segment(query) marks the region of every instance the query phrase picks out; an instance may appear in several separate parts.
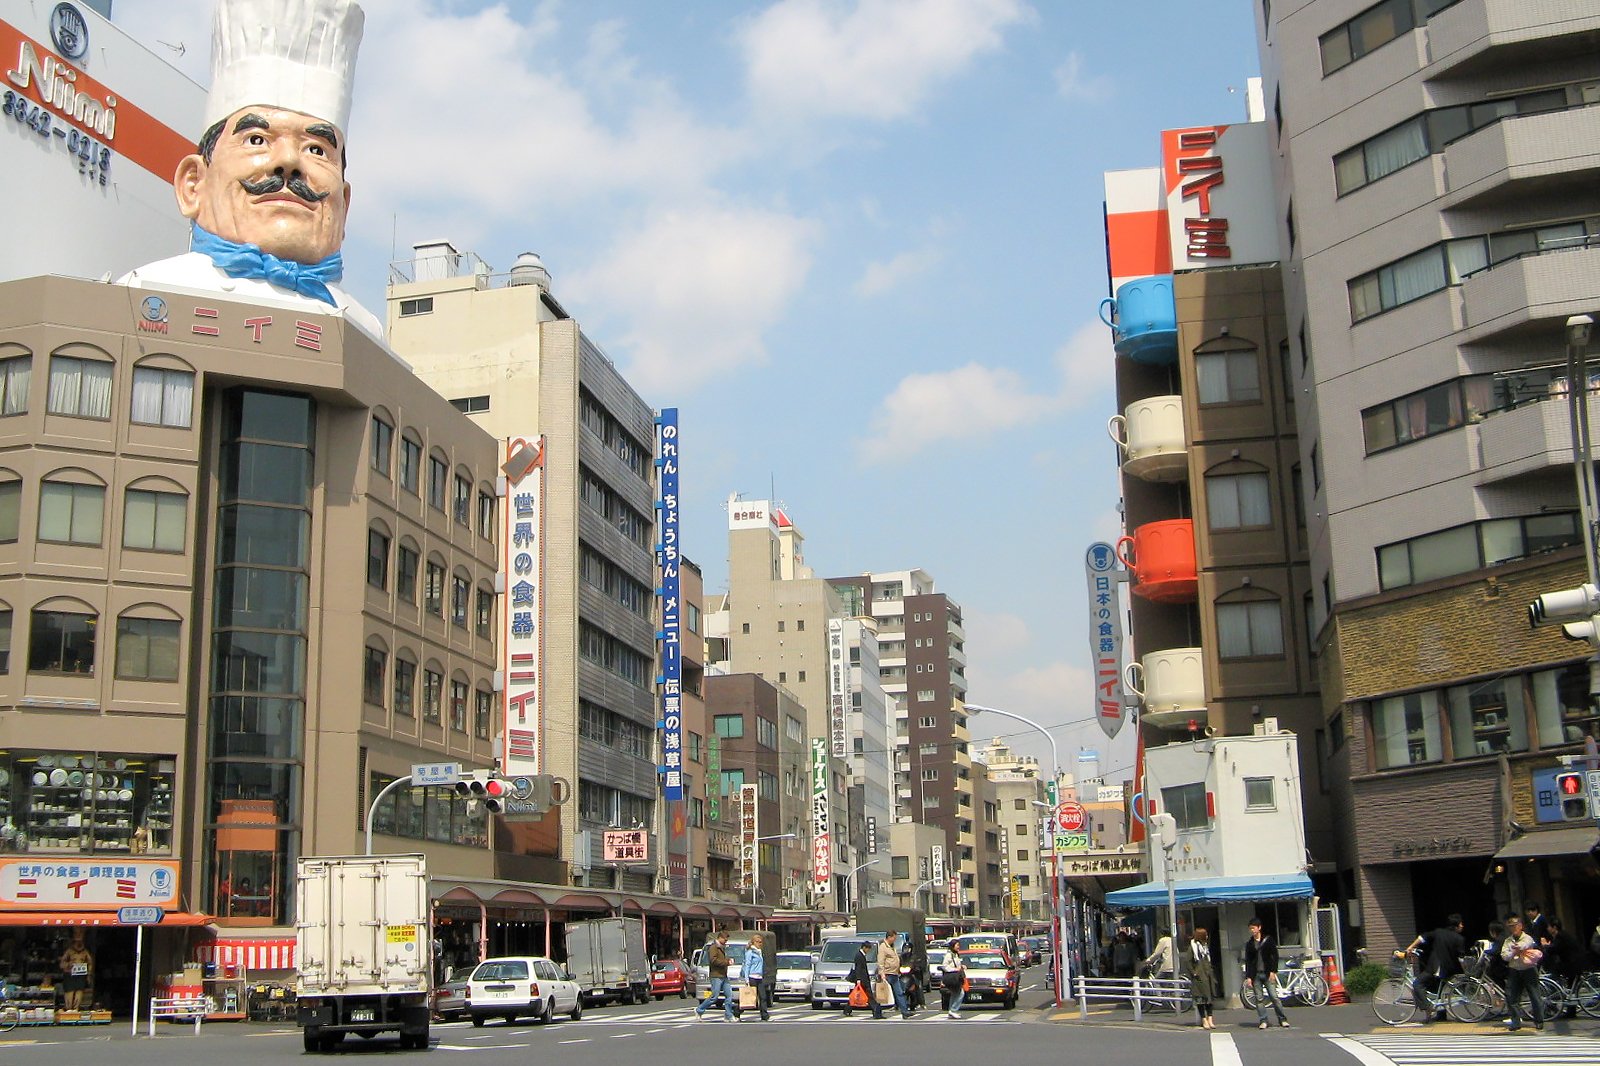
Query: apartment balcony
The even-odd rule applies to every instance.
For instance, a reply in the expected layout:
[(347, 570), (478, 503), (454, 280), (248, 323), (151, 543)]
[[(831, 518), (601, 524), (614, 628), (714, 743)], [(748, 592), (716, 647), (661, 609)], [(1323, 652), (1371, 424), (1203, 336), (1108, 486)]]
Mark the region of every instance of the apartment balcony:
[(1600, 171), (1600, 105), (1567, 110), (1505, 118), (1449, 145), (1444, 151), (1448, 190), (1441, 202), (1444, 209), (1485, 209), (1502, 202), (1523, 202), (1561, 190), (1592, 188)]
[(1119, 448), (1122, 469), (1126, 474), (1151, 482), (1183, 481), (1187, 476), (1187, 447), (1181, 395), (1150, 396), (1130, 404), (1122, 415), (1114, 415), (1108, 422), (1108, 433)]
[(1505, 70), (1520, 64), (1553, 64), (1568, 57), (1593, 55), (1596, 33), (1600, 31), (1600, 11), (1577, 12), (1560, 5), (1530, 3), (1526, 0), (1464, 0), (1432, 16), (1427, 23), (1426, 47), (1430, 65), (1424, 70), (1428, 79), (1454, 78)]
[(952, 643), (965, 643), (966, 637), (962, 620), (957, 615), (948, 615), (947, 620), (947, 633)]
[(1119, 286), (1115, 298), (1108, 297), (1100, 304), (1100, 318), (1113, 332), (1114, 348), (1118, 356), (1149, 365), (1164, 366), (1175, 365), (1178, 355), (1176, 313), (1172, 274), (1133, 279)]
[[(1564, 379), (1558, 379), (1552, 388), (1551, 398), (1492, 413), (1476, 426), (1479, 456), (1478, 484), (1490, 484), (1549, 469), (1570, 469), (1574, 460)], [(1590, 431), (1593, 439), (1600, 439), (1600, 398), (1591, 390), (1589, 406)]]
[(1140, 722), (1165, 730), (1187, 730), (1191, 721), (1198, 719), (1203, 726), (1206, 716), (1202, 648), (1188, 647), (1151, 652), (1143, 656), (1140, 662), (1128, 664), (1124, 678), (1126, 688), (1140, 698), (1144, 708)]
[[(1457, 339), (1471, 344), (1543, 330), (1557, 338), (1567, 317), (1593, 311), (1600, 288), (1600, 242), (1592, 237), (1505, 261), (1471, 275), (1462, 282), (1461, 295), (1465, 327)], [(1564, 355), (1564, 349), (1557, 349), (1551, 356)]]
[(1133, 574), (1132, 592), (1153, 602), (1164, 603), (1187, 603), (1195, 601), (1197, 594), (1197, 562), (1192, 519), (1172, 519), (1142, 524), (1129, 536), (1122, 537), (1117, 544), (1118, 558)]

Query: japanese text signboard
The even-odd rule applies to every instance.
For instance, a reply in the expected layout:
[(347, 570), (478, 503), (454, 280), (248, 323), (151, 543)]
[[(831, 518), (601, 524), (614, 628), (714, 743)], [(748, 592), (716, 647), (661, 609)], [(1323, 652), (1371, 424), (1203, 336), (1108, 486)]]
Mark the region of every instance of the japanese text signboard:
[(650, 858), (649, 849), (649, 840), (647, 830), (606, 830), (603, 835), (603, 849), (604, 861), (618, 863), (648, 863)]
[(706, 813), (709, 824), (714, 825), (721, 821), (721, 811), (720, 802), (722, 782), (720, 760), (720, 738), (714, 731), (706, 738), (707, 748), (706, 761), (707, 765), (706, 778)]
[(1116, 586), (1120, 580), (1117, 556), (1110, 544), (1099, 542), (1091, 545), (1086, 555), (1089, 613), (1089, 636), (1095, 681), (1095, 718), (1107, 737), (1115, 737), (1124, 723), (1124, 703), (1122, 693), (1122, 626)]
[(116, 858), (86, 860), (78, 857), (34, 857), (0, 861), (0, 908), (15, 909), (116, 908), (134, 906), (152, 906), (170, 910), (178, 907), (179, 864), (175, 861), (143, 860)]
[(740, 815), (740, 843), (739, 866), (741, 887), (747, 889), (755, 886), (757, 873), (758, 825), (758, 813), (757, 809), (758, 793), (756, 784), (740, 785), (739, 805)]
[(843, 622), (839, 619), (830, 619), (828, 625), (828, 657), (829, 661), (828, 686), (829, 712), (829, 737), (832, 755), (837, 758), (847, 758), (849, 754), (846, 721), (846, 709), (849, 705), (850, 691), (850, 677), (843, 633)]
[(501, 772), (507, 776), (538, 775), (543, 763), (542, 736), (544, 556), (543, 495), (545, 471), (545, 442), (542, 436), (511, 437), (507, 442), (505, 470), (507, 486), (502, 528), (503, 570), (506, 582), (502, 629), (506, 668), (503, 696), (504, 725)]
[(683, 800), (681, 676), (681, 606), (679, 538), (678, 461), (678, 412), (675, 407), (663, 410), (658, 420), (658, 465), (660, 485), (658, 562), (660, 571), (660, 626), (658, 637), (660, 645), (662, 730), (662, 797), (669, 803)]
[(819, 899), (830, 894), (832, 875), (832, 853), (829, 816), (829, 757), (827, 741), (818, 737), (811, 740), (812, 821), (813, 855), (813, 895)]

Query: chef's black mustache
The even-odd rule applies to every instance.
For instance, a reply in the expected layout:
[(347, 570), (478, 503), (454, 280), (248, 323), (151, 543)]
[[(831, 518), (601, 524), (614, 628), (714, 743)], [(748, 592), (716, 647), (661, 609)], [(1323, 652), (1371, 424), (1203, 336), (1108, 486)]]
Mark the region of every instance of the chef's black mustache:
[(256, 182), (241, 178), (241, 184), (251, 195), (261, 195), (279, 192), (286, 187), (295, 195), (311, 203), (321, 202), (329, 196), (329, 192), (317, 193), (309, 184), (303, 176), (296, 174), (287, 179), (278, 174), (271, 174)]

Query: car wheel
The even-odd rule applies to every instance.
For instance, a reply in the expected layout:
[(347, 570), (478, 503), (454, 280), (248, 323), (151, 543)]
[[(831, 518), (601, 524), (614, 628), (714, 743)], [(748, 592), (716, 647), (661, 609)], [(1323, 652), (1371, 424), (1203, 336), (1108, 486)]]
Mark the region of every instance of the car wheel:
[(583, 1005), (581, 996), (574, 1000), (574, 1005), (569, 1015), (572, 1021), (576, 1021), (581, 1020), (583, 1013)]
[(685, 999), (689, 998), (689, 991), (686, 987), (680, 990), (679, 995), (680, 999)]
[(536, 1020), (542, 1024), (549, 1024), (553, 1019), (555, 1011), (555, 1005), (554, 998), (553, 997), (541, 1004), (539, 1013), (536, 1016)]
[(477, 1028), (483, 1027), (487, 1019), (485, 1015), (474, 1012), (471, 1016), (472, 1025)]

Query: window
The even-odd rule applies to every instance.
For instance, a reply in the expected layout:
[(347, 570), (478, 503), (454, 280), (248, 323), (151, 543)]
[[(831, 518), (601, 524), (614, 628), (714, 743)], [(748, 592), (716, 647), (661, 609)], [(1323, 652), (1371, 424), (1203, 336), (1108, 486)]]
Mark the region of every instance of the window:
[(400, 462), (400, 478), (402, 487), (408, 492), (416, 495), (418, 491), (422, 456), (422, 444), (406, 435), (401, 441)]
[(918, 690), (916, 694), (916, 698), (918, 702), (932, 702), (935, 698), (935, 694), (934, 690)]
[(423, 702), (423, 717), (426, 722), (439, 725), (442, 719), (443, 675), (431, 669), (424, 668)]
[(1275, 599), (1243, 603), (1218, 603), (1216, 610), (1220, 659), (1227, 659), (1283, 656), (1281, 606)]
[(387, 591), (388, 579), (389, 555), (391, 538), (378, 530), (368, 529), (367, 582), (371, 587)]
[(434, 313), (434, 297), (422, 297), (413, 299), (405, 299), (400, 301), (400, 317), (409, 317)]
[(919, 728), (935, 728), (937, 725), (937, 719), (933, 716), (924, 716), (919, 719)]
[(1352, 324), (1356, 323), (1459, 284), (1463, 278), (1488, 266), (1488, 252), (1485, 240), (1479, 236), (1453, 240), (1425, 248), (1352, 280), (1347, 284)]
[(1323, 75), (1327, 76), (1347, 66), (1371, 52), (1423, 24), (1434, 14), (1454, 4), (1458, 0), (1382, 0), (1348, 21), (1322, 35), (1319, 39)]
[(490, 492), (486, 492), (480, 489), (477, 498), (477, 532), (480, 537), (487, 539), (492, 539), (494, 535), (496, 510), (496, 497)]
[(396, 591), (400, 600), (412, 604), (416, 603), (418, 569), (420, 560), (419, 551), (402, 543), (397, 551), (396, 574)]
[(1264, 471), (1234, 474), (1206, 475), (1205, 480), (1209, 529), (1222, 530), (1269, 527), (1272, 523), (1269, 477)]
[(1195, 360), (1200, 405), (1231, 403), (1259, 402), (1261, 398), (1257, 352), (1251, 349), (1197, 354)]
[(31, 613), (28, 668), (30, 672), (63, 673), (89, 675), (93, 673), (97, 620), (96, 615), (63, 611), (35, 610)]
[(784, 620), (777, 620), (777, 632), (781, 633), (785, 632), (786, 624)]
[(779, 671), (778, 678), (778, 684), (784, 684), (787, 682), (787, 671)]
[(923, 781), (935, 781), (939, 779), (939, 768), (925, 768), (920, 771), (920, 779)]
[(13, 624), (13, 612), (9, 609), (0, 609), (0, 674), (9, 674), (9, 665)]
[(1433, 762), (1442, 759), (1439, 695), (1438, 691), (1425, 691), (1373, 701), (1370, 712), (1373, 734), (1373, 749), (1375, 768), (1382, 769)]
[(1600, 736), (1600, 713), (1593, 708), (1588, 691), (1588, 663), (1579, 663), (1565, 668), (1536, 672), (1532, 677), (1536, 720), (1541, 745), (1551, 746), (1581, 743), (1586, 736)]
[(98, 485), (45, 481), (41, 486), (38, 523), (38, 536), (41, 541), (99, 546), (102, 540), (104, 489)]
[[(448, 789), (423, 787), (410, 789), (401, 787), (387, 794), (374, 810), (373, 825), (376, 832), (409, 839), (424, 840), (481, 848), (487, 844), (487, 815), (481, 803), (474, 803)], [(394, 781), (393, 777), (374, 773), (370, 775), (369, 796), (375, 796)]]
[(394, 428), (375, 414), (371, 420), (371, 448), (370, 465), (375, 472), (386, 478), (391, 476)]
[(445, 508), (445, 496), (449, 473), (447, 464), (438, 457), (430, 456), (428, 464), (428, 500), (429, 506), (442, 512)]
[(47, 409), (49, 413), (73, 417), (109, 419), (110, 413), (113, 368), (111, 363), (60, 356), (51, 358), (49, 390)]
[(494, 594), (484, 589), (478, 589), (476, 593), (475, 616), (475, 632), (478, 637), (487, 640), (493, 637), (492, 627), (493, 621)]
[(20, 525), (20, 504), (22, 483), (19, 479), (7, 476), (0, 480), (0, 543), (10, 543), (18, 540)]
[(370, 646), (365, 648), (363, 678), (363, 698), (366, 703), (381, 707), (384, 703), (387, 662), (387, 654), (384, 650)]
[(456, 409), (464, 413), (472, 414), (477, 413), (484, 413), (490, 411), (490, 397), (486, 395), (456, 398), (449, 401)]
[(473, 733), (476, 738), (485, 740), (489, 739), (491, 718), (493, 702), (493, 693), (483, 689), (476, 689), (475, 694), (475, 703), (473, 727)]
[(1495, 406), (1493, 375), (1484, 374), (1455, 379), (1369, 408), (1361, 412), (1365, 450), (1368, 455), (1479, 421)]
[(396, 716), (411, 717), (416, 713), (414, 704), (417, 663), (397, 656), (395, 663), (393, 691), (394, 704), (393, 709)]
[(427, 612), (439, 617), (443, 617), (444, 609), (445, 571), (441, 564), (429, 560), (426, 565), (424, 600), (424, 607)]
[(1172, 815), (1179, 830), (1200, 829), (1208, 828), (1209, 822), (1205, 787), (1202, 782), (1161, 789), (1163, 811)]
[(450, 716), (451, 730), (465, 734), (468, 728), (467, 713), (469, 687), (467, 683), (463, 681), (452, 680), (450, 684)]
[(0, 417), (27, 413), (31, 378), (32, 357), (24, 356), (0, 360)]
[(1258, 810), (1268, 810), (1275, 809), (1274, 781), (1272, 777), (1248, 777), (1244, 779), (1245, 805), (1247, 809)]
[(763, 771), (758, 771), (758, 794), (761, 798), (775, 801), (779, 799), (778, 780), (776, 775)]
[(1333, 157), (1337, 195), (1342, 196), (1401, 169), (1429, 155), (1426, 122), (1423, 116), (1417, 116)]
[(744, 718), (740, 715), (716, 715), (713, 721), (715, 734), (723, 739), (741, 738), (745, 735), (744, 728)]
[(742, 624), (742, 633), (746, 635), (750, 633), (750, 623), (746, 622)]
[(1514, 676), (1492, 679), (1469, 685), (1452, 687), (1445, 692), (1450, 712), (1453, 758), (1459, 759), (1527, 750), (1529, 746), (1528, 717), (1524, 704), (1522, 677)]
[(121, 679), (170, 682), (178, 680), (179, 672), (181, 623), (175, 620), (156, 619), (122, 616), (117, 621), (116, 676)]
[(778, 745), (777, 727), (775, 723), (765, 718), (757, 717), (755, 721), (757, 741), (760, 745), (770, 749), (776, 749)]
[(467, 627), (469, 604), (471, 593), (470, 582), (465, 577), (455, 576), (452, 581), (450, 618), (453, 625), (463, 629)]
[(193, 393), (195, 376), (192, 372), (172, 369), (136, 367), (133, 373), (131, 418), (134, 423), (188, 429), (192, 423)]
[(453, 515), (456, 522), (463, 526), (469, 526), (472, 495), (472, 483), (468, 478), (458, 474), (454, 480)]
[(178, 493), (129, 489), (125, 498), (123, 546), (130, 549), (178, 552), (184, 551), (186, 543), (186, 523), (187, 497)]
[(685, 626), (688, 632), (699, 635), (701, 631), (701, 611), (698, 605), (691, 603), (685, 603)]
[(1377, 561), (1380, 585), (1385, 590), (1463, 573), (1580, 543), (1578, 515), (1572, 511), (1485, 520), (1433, 532), (1377, 548)]

